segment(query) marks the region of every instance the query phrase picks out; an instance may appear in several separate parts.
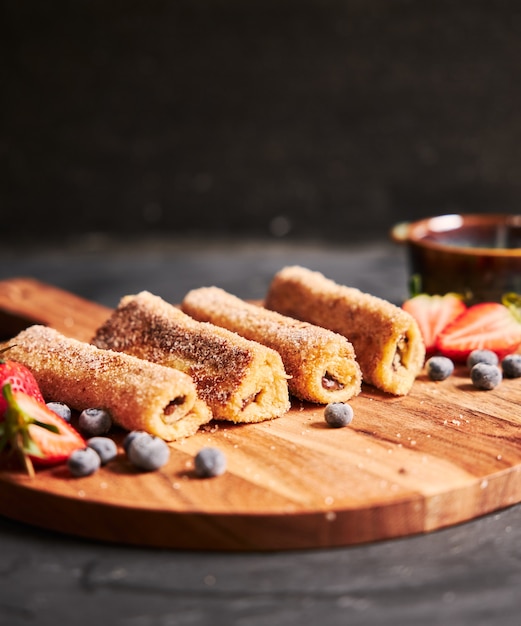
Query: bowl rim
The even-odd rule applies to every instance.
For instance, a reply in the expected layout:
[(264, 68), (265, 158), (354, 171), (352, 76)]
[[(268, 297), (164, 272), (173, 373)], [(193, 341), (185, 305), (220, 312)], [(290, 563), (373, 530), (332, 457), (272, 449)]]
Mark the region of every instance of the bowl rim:
[(500, 213), (494, 214), (471, 214), (447, 213), (410, 222), (401, 222), (392, 227), (391, 236), (396, 242), (448, 253), (470, 256), (481, 256), (521, 258), (521, 248), (505, 248), (473, 247), (443, 243), (426, 239), (427, 234), (433, 231), (432, 224), (439, 223), (439, 231), (456, 231), (463, 226), (504, 224), (505, 225), (513, 225), (521, 227), (521, 215)]

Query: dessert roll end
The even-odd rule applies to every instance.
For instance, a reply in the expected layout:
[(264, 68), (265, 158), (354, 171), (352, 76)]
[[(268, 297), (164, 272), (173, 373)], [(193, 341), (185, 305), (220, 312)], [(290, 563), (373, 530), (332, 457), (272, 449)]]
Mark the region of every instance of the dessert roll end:
[(374, 364), (374, 370), (371, 376), (374, 384), (383, 390), (398, 396), (408, 394), (423, 366), (425, 358), (425, 348), (422, 336), (416, 321), (405, 313), (396, 324), (388, 341), (382, 344), (378, 357)]
[(255, 423), (273, 419), (283, 416), (291, 407), (287, 383), (287, 377), (284, 372), (283, 366), (278, 354), (270, 350), (264, 353), (263, 357), (259, 358), (251, 371), (251, 375), (244, 379), (239, 390), (230, 396), (229, 405), (226, 409), (225, 420), (236, 423)]
[(295, 396), (307, 401), (324, 404), (335, 402), (346, 402), (359, 395), (361, 390), (362, 376), (360, 368), (353, 355), (347, 354), (341, 352), (329, 355), (325, 354), (317, 354), (313, 367), (302, 369), (301, 374), (294, 382), (293, 392)]

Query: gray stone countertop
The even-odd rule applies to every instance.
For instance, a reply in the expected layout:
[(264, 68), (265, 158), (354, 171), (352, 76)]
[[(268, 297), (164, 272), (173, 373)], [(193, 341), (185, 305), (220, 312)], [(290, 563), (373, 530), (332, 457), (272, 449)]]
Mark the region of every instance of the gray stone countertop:
[[(111, 545), (65, 536), (0, 518), (0, 626), (35, 624), (39, 626), (109, 624), (116, 626), (226, 626), (389, 625), (518, 625), (521, 608), (521, 506), (514, 506), (468, 523), (419, 536), (346, 548), (311, 550), (294, 552), (234, 553), (161, 550)], [(177, 302), (190, 287), (215, 284), (246, 298), (262, 298), (272, 274), (284, 265), (297, 263), (321, 271), (332, 278), (397, 302), (407, 295), (406, 263), (403, 250), (387, 242), (362, 243), (344, 248), (317, 244), (287, 244), (280, 242), (150, 241), (118, 243), (95, 237), (61, 247), (0, 250), (0, 280), (16, 276), (32, 276), (112, 307), (122, 295), (146, 289)]]

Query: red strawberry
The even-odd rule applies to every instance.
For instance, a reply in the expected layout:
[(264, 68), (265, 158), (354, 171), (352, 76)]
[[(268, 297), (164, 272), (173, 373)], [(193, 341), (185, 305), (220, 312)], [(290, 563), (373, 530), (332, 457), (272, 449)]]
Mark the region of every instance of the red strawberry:
[[(28, 368), (21, 364), (11, 360), (4, 360), (0, 358), (0, 391), (6, 383), (9, 383), (13, 392), (21, 391), (43, 403), (44, 399), (42, 395), (37, 382), (32, 373)], [(0, 392), (0, 420), (2, 419), (7, 407), (6, 400)], [(9, 349), (9, 346), (0, 352), (1, 354)]]
[(505, 304), (493, 302), (480, 303), (469, 307), (467, 311), (446, 327), (438, 337), (437, 348), (444, 355), (458, 361), (465, 361), (471, 351), (475, 349), (487, 349), (496, 353), (501, 360), (505, 355), (515, 352), (521, 345), (521, 321), (518, 310), (518, 306), (514, 301), (520, 297), (508, 296), (504, 300)]
[(425, 345), (427, 354), (431, 354), (435, 351), (437, 338), (441, 331), (451, 322), (462, 314), (467, 308), (460, 296), (454, 293), (448, 293), (444, 295), (434, 295), (420, 294), (409, 299), (403, 303), (402, 308), (415, 318), (420, 329)]
[(20, 455), (29, 474), (34, 474), (33, 462), (38, 465), (52, 465), (61, 463), (67, 460), (72, 451), (87, 447), (84, 439), (74, 428), (45, 405), (26, 393), (12, 390), (11, 386), (8, 382), (2, 387), (2, 392), (7, 404), (4, 421), (0, 423), (0, 452), (8, 445)]

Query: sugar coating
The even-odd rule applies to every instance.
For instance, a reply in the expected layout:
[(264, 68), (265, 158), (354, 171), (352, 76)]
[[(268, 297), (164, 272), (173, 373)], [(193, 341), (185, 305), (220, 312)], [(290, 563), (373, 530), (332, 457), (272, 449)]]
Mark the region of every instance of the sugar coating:
[(288, 385), (291, 393), (298, 398), (314, 402), (326, 403), (335, 400), (347, 400), (360, 393), (361, 383), (361, 373), (352, 345), (345, 337), (321, 327), (295, 319), (247, 302), (215, 286), (191, 290), (185, 297), (181, 305), (182, 310), (199, 321), (212, 323), (237, 333), (246, 338), (263, 344), (277, 351), (281, 356), (286, 371), (289, 376)]
[(128, 430), (142, 429), (169, 440), (194, 434), (201, 424), (209, 422), (212, 417), (208, 407), (198, 400), (195, 385), (189, 376), (181, 372), (125, 354), (101, 349), (87, 343), (66, 337), (53, 329), (35, 324), (20, 333), (10, 342), (10, 358), (22, 363), (32, 371), (45, 398), (52, 398), (60, 401), (79, 411), (93, 407), (105, 408), (110, 412), (115, 422)]
[(425, 356), (425, 347), (418, 325), (411, 315), (399, 307), (385, 300), (351, 287), (338, 284), (319, 273), (299, 266), (290, 266), (283, 269), (275, 275), (270, 285), (266, 299), (266, 307), (292, 317), (325, 327), (344, 336), (352, 343), (362, 372), (363, 380), (387, 392), (397, 395), (403, 395), (409, 392), (417, 376), (423, 367)]
[(125, 352), (187, 373), (194, 380), (199, 395), (211, 408), (215, 418), (237, 422), (254, 422), (281, 416), (290, 408), (286, 373), (280, 355), (275, 351), (254, 341), (250, 341), (228, 330), (212, 324), (195, 320), (177, 308), (147, 291), (134, 295), (125, 296), (107, 322), (97, 330), (93, 343), (101, 348)]

